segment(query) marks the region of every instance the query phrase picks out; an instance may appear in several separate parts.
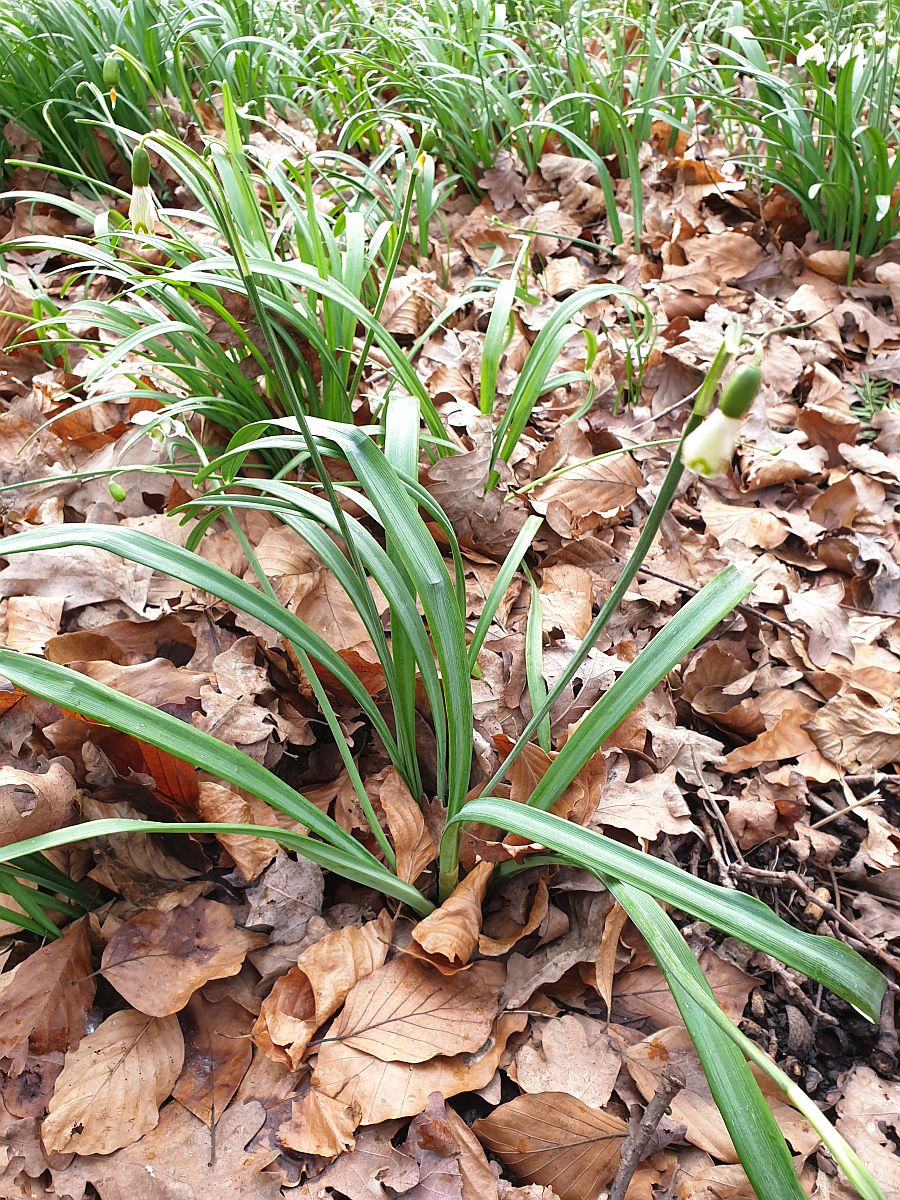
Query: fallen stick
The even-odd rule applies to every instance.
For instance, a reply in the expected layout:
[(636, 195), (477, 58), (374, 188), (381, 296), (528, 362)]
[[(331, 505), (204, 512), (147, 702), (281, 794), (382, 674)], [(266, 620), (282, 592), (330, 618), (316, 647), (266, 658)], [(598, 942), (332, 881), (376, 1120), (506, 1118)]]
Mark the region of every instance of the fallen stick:
[(657, 1089), (647, 1105), (639, 1125), (625, 1140), (621, 1149), (619, 1167), (608, 1192), (608, 1200), (623, 1200), (631, 1179), (672, 1099), (686, 1085), (683, 1073), (671, 1062), (663, 1068)]

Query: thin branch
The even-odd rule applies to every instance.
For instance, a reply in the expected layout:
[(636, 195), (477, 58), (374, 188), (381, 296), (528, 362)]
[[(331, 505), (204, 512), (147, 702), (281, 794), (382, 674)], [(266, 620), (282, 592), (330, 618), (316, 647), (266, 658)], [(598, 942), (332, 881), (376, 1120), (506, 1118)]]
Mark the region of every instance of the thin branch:
[(609, 1189), (608, 1200), (623, 1200), (634, 1173), (673, 1098), (685, 1085), (684, 1074), (672, 1063), (667, 1063), (663, 1068), (657, 1089), (648, 1103), (638, 1128), (629, 1134), (621, 1148), (620, 1165)]

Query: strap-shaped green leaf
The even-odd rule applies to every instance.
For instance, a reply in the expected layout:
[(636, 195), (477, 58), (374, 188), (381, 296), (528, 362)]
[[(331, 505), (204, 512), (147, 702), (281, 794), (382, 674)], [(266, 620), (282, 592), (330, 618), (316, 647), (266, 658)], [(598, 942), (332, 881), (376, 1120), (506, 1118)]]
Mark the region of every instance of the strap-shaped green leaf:
[(41, 835), (0, 848), (0, 863), (14, 862), (25, 856), (96, 838), (134, 832), (176, 834), (238, 835), (259, 837), (274, 841), (335, 873), (397, 899), (425, 917), (433, 910), (433, 905), (413, 887), (390, 873), (366, 852), (361, 856), (355, 852), (360, 846), (349, 853), (341, 847), (331, 846), (298, 833), (271, 827), (240, 824), (198, 822), (160, 822), (119, 818), (111, 818), (86, 822)]
[(254, 616), (288, 639), (297, 643), (341, 683), (365, 713), (395, 762), (398, 756), (395, 740), (381, 713), (355, 674), (326, 641), (306, 624), (254, 587), (194, 553), (140, 530), (88, 523), (35, 529), (0, 539), (0, 557), (8, 557), (18, 553), (82, 545), (100, 548), (204, 590), (249, 615)]
[(694, 877), (673, 864), (652, 857), (564, 819), (509, 800), (490, 798), (471, 801), (454, 820), (495, 825), (550, 849), (568, 863), (625, 882), (686, 913), (699, 918), (791, 966), (819, 982), (850, 1003), (871, 1021), (878, 1020), (886, 983), (879, 971), (843, 942), (793, 928), (755, 897), (722, 888)]
[[(395, 877), (371, 853), (315, 805), (259, 763), (242, 752), (179, 719), (62, 666), (0, 648), (0, 675), (24, 690), (142, 740), (255, 795), (302, 824), (367, 871), (383, 891), (389, 891)], [(32, 844), (30, 852), (42, 848)]]

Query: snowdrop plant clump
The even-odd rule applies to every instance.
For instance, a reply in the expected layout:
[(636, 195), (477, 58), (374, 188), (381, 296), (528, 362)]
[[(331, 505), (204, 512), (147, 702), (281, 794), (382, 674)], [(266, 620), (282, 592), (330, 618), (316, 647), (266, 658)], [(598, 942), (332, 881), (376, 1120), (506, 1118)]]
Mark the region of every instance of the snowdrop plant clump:
[[(822, 244), (848, 250), (848, 279), (852, 278), (856, 258), (872, 255), (900, 232), (900, 212), (893, 198), (900, 181), (900, 159), (896, 152), (898, 136), (893, 107), (898, 89), (898, 43), (880, 30), (865, 44), (856, 37), (842, 43), (829, 34), (805, 37), (799, 49), (787, 42), (779, 48), (785, 65), (779, 71), (770, 60), (769, 51), (745, 26), (729, 28), (715, 68), (716, 90), (709, 97), (716, 107), (741, 125), (750, 151), (744, 166), (765, 186), (778, 185), (793, 197)], [(753, 88), (738, 83), (742, 76)]]

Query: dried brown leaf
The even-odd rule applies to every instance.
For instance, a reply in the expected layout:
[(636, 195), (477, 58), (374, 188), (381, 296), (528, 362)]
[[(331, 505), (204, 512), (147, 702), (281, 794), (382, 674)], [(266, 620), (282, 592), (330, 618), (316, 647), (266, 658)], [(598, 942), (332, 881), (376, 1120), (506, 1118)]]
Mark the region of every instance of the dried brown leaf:
[(332, 932), (303, 951), (296, 965), (277, 981), (262, 1006), (253, 1031), (253, 1039), (270, 1058), (296, 1069), (305, 1055), (310, 1041), (321, 1024), (336, 1012), (358, 982), (368, 976), (384, 963), (391, 940), (392, 924), (385, 910), (377, 919), (361, 927), (347, 926)]
[(421, 808), (416, 802), (395, 768), (389, 767), (380, 782), (378, 797), (385, 815), (397, 857), (397, 875), (406, 882), (413, 883), (423, 871), (435, 858), (437, 851), (435, 844), (426, 827)]
[(415, 927), (412, 932), (413, 945), (408, 952), (415, 953), (417, 948), (425, 960), (445, 974), (453, 973), (467, 964), (477, 945), (482, 922), (482, 905), (493, 871), (493, 864), (481, 861), (458, 885), (444, 903)]
[(92, 1033), (83, 1038), (76, 1049), (68, 1052), (42, 1127), (42, 1140), (48, 1153), (108, 1154), (136, 1141), (158, 1124), (160, 1105), (170, 1093), (183, 1064), (184, 1043), (176, 1017), (153, 1018), (128, 1008), (114, 1013)]
[(148, 1015), (162, 1017), (178, 1012), (186, 1005), (192, 994), (208, 981), (237, 974), (249, 950), (264, 943), (265, 937), (236, 928), (229, 906), (200, 898), (190, 905), (165, 912), (150, 909), (120, 926), (104, 949), (100, 972), (133, 1007)]
[(320, 1050), (312, 1081), (322, 1091), (347, 1105), (357, 1105), (361, 1124), (372, 1124), (402, 1116), (414, 1116), (424, 1109), (429, 1095), (437, 1090), (446, 1098), (485, 1087), (493, 1077), (510, 1036), (524, 1028), (529, 1018), (525, 1013), (506, 1013), (498, 1019), (488, 1040), (475, 1053), (436, 1058), (420, 1064), (389, 1063), (337, 1041), (324, 1042)]
[(253, 1017), (244, 1007), (227, 997), (213, 1003), (201, 992), (196, 992), (190, 999), (180, 1018), (185, 1044), (184, 1065), (172, 1092), (174, 1098), (208, 1126), (213, 1119), (218, 1120), (232, 1099), (250, 1064), (252, 1056), (252, 1045), (248, 1036)]
[(24, 1066), (28, 1053), (37, 1054), (68, 1049), (79, 1042), (85, 1031), (85, 1012), (92, 1004), (95, 991), (95, 979), (92, 972), (91, 949), (85, 920), (72, 924), (59, 939), (47, 943), (14, 968), (0, 976), (0, 1059), (11, 1059), (8, 1071), (11, 1076), (17, 1076)]
[(627, 1124), (617, 1116), (592, 1108), (564, 1093), (551, 1092), (523, 1096), (499, 1107), (488, 1117), (477, 1122), (473, 1128), (479, 1138), (507, 1167), (516, 1179), (551, 1187), (564, 1200), (594, 1200), (601, 1189), (611, 1181), (618, 1167), (620, 1146), (628, 1132)]
[(5, 765), (0, 767), (0, 846), (62, 828), (75, 816), (76, 785), (71, 773), (58, 761), (53, 761), (44, 773), (29, 772)]
[(453, 1056), (478, 1051), (489, 1035), (498, 1007), (496, 991), (478, 969), (446, 977), (432, 967), (407, 956), (401, 956), (390, 961), (359, 982), (350, 993), (340, 1016), (331, 1030), (331, 1038), (387, 1062), (422, 1063), (436, 1056)]

